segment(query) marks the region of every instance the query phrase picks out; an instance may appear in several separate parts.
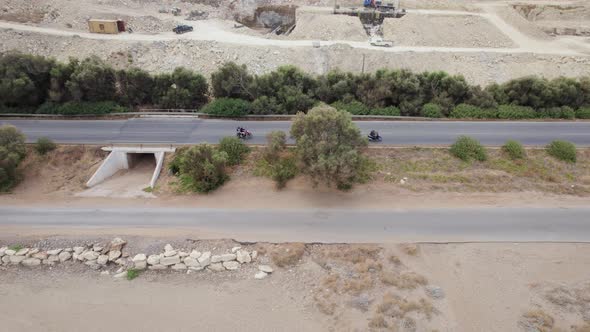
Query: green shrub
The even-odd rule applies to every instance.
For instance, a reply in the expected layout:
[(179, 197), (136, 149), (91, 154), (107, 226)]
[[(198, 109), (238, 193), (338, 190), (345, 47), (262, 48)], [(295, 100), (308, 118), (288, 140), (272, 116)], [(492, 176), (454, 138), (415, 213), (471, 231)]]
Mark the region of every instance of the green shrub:
[(275, 181), (278, 189), (284, 188), (289, 179), (294, 178), (298, 171), (296, 157), (286, 151), (286, 133), (282, 131), (273, 131), (267, 135), (267, 144), (263, 152), (263, 157), (257, 164), (257, 175), (269, 177)]
[(287, 182), (292, 179), (297, 175), (298, 171), (297, 162), (295, 156), (290, 155), (286, 156), (283, 156), (276, 161), (272, 164), (270, 164), (270, 171), (271, 177), (276, 183), (278, 189), (284, 188)]
[(508, 140), (502, 147), (502, 151), (506, 153), (511, 159), (521, 159), (525, 158), (526, 154), (525, 150), (521, 143), (517, 141), (513, 140)]
[(168, 167), (169, 172), (173, 175), (178, 176), (180, 172), (180, 166), (182, 162), (182, 157), (184, 153), (186, 150), (186, 148), (179, 148), (174, 155), (174, 157), (169, 164)]
[(261, 96), (253, 101), (250, 106), (250, 113), (256, 115), (267, 115), (284, 114), (283, 110), (280, 106), (277, 101), (274, 97)]
[(18, 179), (17, 167), (24, 157), (26, 152), (25, 145), (25, 137), (16, 127), (9, 125), (0, 126), (0, 192), (9, 190), (17, 183)]
[(206, 193), (214, 190), (221, 186), (228, 178), (225, 168), (228, 162), (228, 157), (227, 153), (218, 150), (206, 144), (191, 147), (183, 152), (180, 158), (180, 164), (179, 171), (180, 181), (183, 189), (197, 192)]
[(340, 101), (335, 102), (331, 106), (337, 109), (338, 110), (346, 111), (354, 115), (367, 115), (370, 113), (370, 109), (364, 104), (360, 102), (355, 100), (347, 103)]
[(550, 144), (546, 146), (547, 153), (557, 159), (564, 161), (575, 163), (577, 158), (577, 152), (574, 144), (570, 142), (558, 140), (553, 140)]
[(106, 101), (108, 102), (69, 102), (62, 104), (58, 104), (46, 103), (40, 106), (37, 110), (36, 114), (48, 114), (71, 115), (100, 115), (112, 113), (120, 113), (127, 112), (130, 110), (113, 102)]
[(452, 155), (466, 162), (471, 160), (484, 161), (487, 159), (487, 155), (486, 151), (479, 141), (473, 138), (465, 136), (460, 136), (451, 147), (450, 151)]
[(370, 115), (393, 116), (400, 116), (401, 114), (400, 109), (396, 107), (392, 106), (388, 106), (390, 107), (377, 108), (370, 110)]
[(422, 108), (421, 114), (423, 117), (434, 118), (442, 118), (443, 116), (442, 110), (440, 106), (436, 104), (432, 103), (426, 103)]
[(533, 108), (524, 106), (510, 105), (501, 105), (498, 109), (498, 118), (503, 119), (532, 119), (538, 117)]
[(235, 165), (240, 164), (243, 158), (250, 150), (242, 140), (236, 137), (231, 136), (222, 138), (219, 144), (219, 150), (227, 153), (228, 157), (228, 165), (232, 166)]
[(449, 117), (453, 118), (466, 119), (470, 118), (471, 119), (487, 119), (496, 118), (497, 114), (496, 110), (490, 109), (482, 109), (476, 106), (471, 105), (467, 104), (460, 104), (451, 111)]
[(128, 269), (127, 272), (126, 276), (127, 280), (132, 280), (138, 277), (140, 272), (139, 270), (133, 269)]
[(271, 164), (279, 159), (280, 155), (286, 148), (286, 133), (282, 131), (273, 131), (267, 135), (267, 144), (264, 150), (263, 154), (263, 158), (270, 164)]
[(590, 119), (590, 107), (584, 107), (577, 110), (575, 116), (579, 119)]
[(232, 117), (239, 117), (244, 116), (248, 114), (250, 109), (250, 103), (247, 101), (239, 99), (223, 98), (219, 98), (211, 102), (202, 108), (201, 111), (204, 113), (212, 115)]
[(539, 110), (537, 115), (541, 118), (567, 119), (574, 119), (575, 117), (575, 111), (571, 108), (567, 106), (562, 106), (564, 107), (555, 107), (543, 109)]
[(42, 137), (37, 140), (35, 147), (35, 149), (40, 155), (44, 155), (49, 152), (53, 150), (57, 147), (55, 143), (50, 139), (46, 137)]

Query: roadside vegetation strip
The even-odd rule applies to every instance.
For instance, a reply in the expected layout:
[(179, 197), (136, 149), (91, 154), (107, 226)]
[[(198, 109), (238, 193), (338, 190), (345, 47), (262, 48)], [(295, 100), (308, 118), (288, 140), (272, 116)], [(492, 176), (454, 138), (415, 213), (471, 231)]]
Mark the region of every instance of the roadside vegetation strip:
[[(569, 142), (556, 141), (543, 148), (523, 148), (519, 142), (508, 140), (502, 148), (484, 148), (473, 138), (462, 137), (451, 147), (428, 148), (424, 147), (404, 148), (383, 147), (367, 149), (348, 113), (324, 106), (311, 112), (300, 115), (290, 134), (296, 138), (296, 144), (292, 146), (286, 144), (287, 133), (278, 131), (269, 134), (267, 146), (246, 146), (244, 141), (234, 137), (225, 137), (219, 145), (184, 146), (167, 159), (165, 166), (171, 174), (153, 191), (156, 196), (162, 193), (175, 195), (193, 192), (208, 193), (216, 190), (234, 177), (249, 175), (266, 177), (274, 181), (278, 189), (286, 187), (292, 179), (302, 175), (311, 180), (309, 184), (334, 186), (345, 191), (361, 183), (391, 183), (413, 191), (449, 190), (454, 191), (504, 192), (530, 190), (561, 194), (588, 195), (590, 191), (590, 149), (577, 148)], [(42, 175), (53, 179), (58, 188), (79, 192), (104, 154), (98, 146), (54, 146), (51, 141), (42, 140), (30, 148), (26, 148), (23, 135), (13, 126), (0, 127), (0, 183), (2, 191), (9, 191), (21, 181), (40, 176), (39, 171), (46, 164), (55, 165), (61, 172)], [(346, 138), (347, 143), (332, 137)], [(56, 188), (39, 189), (52, 191)]]
[(590, 77), (549, 79), (529, 76), (483, 87), (471, 85), (462, 76), (439, 72), (414, 73), (407, 70), (381, 70), (368, 74), (355, 74), (336, 70), (320, 76), (310, 75), (293, 66), (283, 66), (267, 74), (256, 75), (249, 72), (247, 68), (230, 62), (223, 65), (207, 79), (202, 75), (190, 69), (179, 67), (170, 73), (152, 74), (137, 68), (116, 70), (96, 57), (62, 63), (49, 58), (10, 52), (0, 55), (0, 71), (4, 77), (0, 91), (0, 114), (42, 114), (71, 115), (125, 113), (132, 109), (149, 106), (162, 109), (198, 109), (212, 116), (241, 117), (249, 115), (293, 115), (299, 112), (306, 112), (321, 103), (328, 104), (357, 116), (396, 116), (468, 119), (590, 119)]

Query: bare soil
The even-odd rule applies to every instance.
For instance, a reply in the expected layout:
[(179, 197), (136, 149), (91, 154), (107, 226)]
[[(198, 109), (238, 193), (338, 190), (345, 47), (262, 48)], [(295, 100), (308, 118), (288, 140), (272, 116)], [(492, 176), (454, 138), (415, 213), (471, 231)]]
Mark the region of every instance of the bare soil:
[(385, 19), (383, 27), (384, 38), (388, 40), (394, 40), (397, 45), (420, 46), (463, 47), (514, 47), (515, 45), (509, 37), (505, 35), (492, 24), (483, 17), (466, 15), (460, 16), (426, 15), (410, 13), (399, 19)]
[[(7, 330), (37, 331), (41, 328), (62, 331), (80, 331), (125, 330), (160, 331), (164, 329), (187, 331), (205, 327), (217, 331), (298, 331), (302, 330), (325, 331), (432, 331), (529, 331), (531, 326), (550, 326), (561, 331), (581, 332), (587, 318), (589, 286), (583, 274), (590, 266), (590, 246), (586, 244), (510, 243), (448, 244), (357, 244), (283, 244), (258, 243), (241, 245), (248, 250), (259, 250), (257, 263), (245, 265), (237, 271), (184, 273), (146, 271), (132, 281), (103, 276), (82, 264), (68, 263), (51, 268), (44, 267), (30, 268), (0, 267), (0, 319)], [(178, 249), (203, 248), (222, 252), (238, 244), (229, 240), (205, 241), (158, 236), (158, 238), (135, 236), (128, 238), (127, 254), (160, 252), (166, 242)], [(54, 235), (40, 240), (30, 231), (13, 238), (0, 237), (0, 246), (18, 243), (48, 248), (71, 246), (82, 243), (103, 243), (108, 239), (90, 235)], [(263, 281), (253, 279), (257, 264), (270, 264), (274, 269), (273, 274)], [(275, 260), (276, 252), (297, 252), (287, 260)]]

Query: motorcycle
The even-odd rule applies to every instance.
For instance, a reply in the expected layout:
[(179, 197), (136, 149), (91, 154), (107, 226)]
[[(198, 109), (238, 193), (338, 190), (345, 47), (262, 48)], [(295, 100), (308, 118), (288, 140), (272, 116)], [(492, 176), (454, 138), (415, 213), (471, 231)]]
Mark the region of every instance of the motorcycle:
[(382, 141), (382, 137), (378, 134), (374, 135), (375, 136), (371, 135), (368, 135), (369, 142), (380, 142)]
[(241, 139), (249, 139), (252, 137), (252, 133), (249, 131), (243, 128), (237, 128), (236, 136)]

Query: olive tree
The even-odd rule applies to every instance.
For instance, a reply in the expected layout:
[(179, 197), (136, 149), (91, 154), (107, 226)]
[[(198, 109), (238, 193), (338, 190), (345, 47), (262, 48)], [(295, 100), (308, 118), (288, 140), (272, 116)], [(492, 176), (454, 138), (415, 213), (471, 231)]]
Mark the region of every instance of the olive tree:
[(321, 182), (327, 185), (335, 185), (340, 189), (350, 189), (354, 183), (358, 182), (366, 164), (365, 159), (358, 150), (366, 147), (367, 141), (362, 136), (359, 130), (352, 122), (350, 114), (344, 111), (340, 111), (328, 106), (319, 106), (312, 109), (307, 114), (298, 113), (293, 122), (291, 129), (291, 136), (296, 140), (296, 149), (302, 172), (310, 176), (315, 185)]

